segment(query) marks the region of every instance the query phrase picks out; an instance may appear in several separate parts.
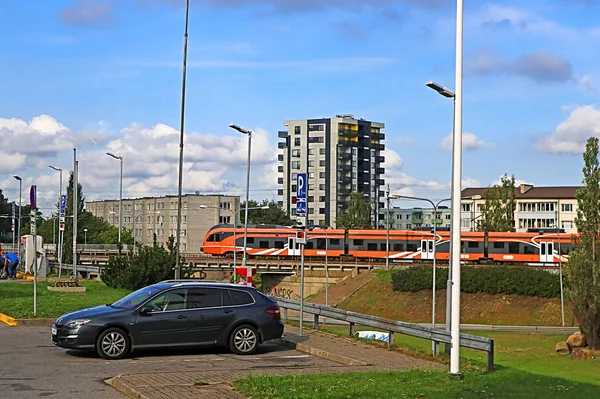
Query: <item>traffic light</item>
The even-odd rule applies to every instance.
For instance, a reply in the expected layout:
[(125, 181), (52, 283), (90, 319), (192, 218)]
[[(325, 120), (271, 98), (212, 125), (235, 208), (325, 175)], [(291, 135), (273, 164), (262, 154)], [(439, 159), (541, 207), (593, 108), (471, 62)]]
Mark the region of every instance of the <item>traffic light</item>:
[(296, 232), (296, 243), (301, 244), (306, 244), (306, 233), (304, 230), (300, 230)]

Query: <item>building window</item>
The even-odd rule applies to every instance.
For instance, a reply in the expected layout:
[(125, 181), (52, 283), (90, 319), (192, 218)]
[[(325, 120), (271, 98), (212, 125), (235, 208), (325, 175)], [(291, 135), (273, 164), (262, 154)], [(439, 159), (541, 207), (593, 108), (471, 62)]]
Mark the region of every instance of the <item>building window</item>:
[(322, 190), (326, 190), (326, 184), (319, 184), (319, 189)]
[(326, 176), (326, 172), (320, 172), (319, 174), (319, 178), (325, 178)]
[(471, 204), (462, 204), (461, 207), (462, 211), (465, 212), (470, 212), (471, 210)]
[(319, 202), (324, 202), (326, 201), (326, 197), (324, 196), (319, 196)]
[(314, 167), (314, 162), (313, 160), (309, 160), (308, 165), (310, 167)]
[(314, 155), (314, 149), (311, 148), (310, 150), (309, 148), (308, 155)]
[(301, 155), (300, 149), (293, 149), (292, 152), (292, 157), (299, 158)]
[(314, 196), (308, 196), (308, 202), (314, 202)]
[(301, 126), (295, 126), (294, 129), (294, 134), (301, 134)]
[(291, 179), (294, 181), (298, 180), (297, 179), (297, 173), (292, 173), (291, 175)]
[(308, 127), (308, 131), (324, 131), (324, 125), (322, 124), (310, 124)]
[(326, 166), (326, 160), (320, 160), (319, 162), (319, 166), (324, 167)]
[(573, 204), (561, 204), (561, 211), (564, 212), (573, 212)]
[(314, 179), (314, 172), (309, 172), (308, 175), (308, 179)]
[(220, 216), (219, 219), (219, 224), (230, 224), (230, 221), (231, 217), (229, 216)]
[(571, 221), (562, 221), (561, 224), (563, 229), (572, 229), (573, 227), (573, 222)]
[(314, 191), (315, 185), (313, 184), (309, 184), (308, 186), (308, 190), (313, 191)]
[(300, 161), (293, 161), (292, 164), (292, 169), (300, 169)]
[(301, 139), (299, 138), (295, 138), (294, 141), (294, 145), (296, 146), (300, 146), (301, 144)]
[(185, 214), (183, 217), (183, 223), (187, 223), (187, 217)]
[(291, 187), (291, 191), (294, 192), (298, 191), (297, 190), (297, 185), (295, 184), (294, 183)]
[(231, 207), (231, 203), (229, 202), (223, 202), (219, 204), (220, 209), (229, 209), (230, 211)]
[(325, 155), (326, 153), (326, 148), (320, 148), (319, 150), (319, 154), (321, 155)]
[(310, 215), (314, 214), (314, 208), (308, 208), (308, 214), (312, 214)]
[(325, 213), (325, 208), (319, 208), (319, 214), (320, 214), (324, 215)]

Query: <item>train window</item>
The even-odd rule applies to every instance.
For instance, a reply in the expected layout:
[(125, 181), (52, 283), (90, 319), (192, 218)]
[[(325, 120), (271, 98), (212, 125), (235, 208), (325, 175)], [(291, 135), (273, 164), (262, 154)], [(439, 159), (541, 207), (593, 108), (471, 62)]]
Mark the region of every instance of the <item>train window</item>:
[(494, 242), (493, 244), (493, 248), (498, 249), (504, 249), (505, 245), (505, 243), (503, 242)]
[[(545, 252), (546, 246), (546, 245), (547, 244), (543, 243), (541, 245), (541, 255), (545, 255), (546, 251)], [(528, 247), (526, 245), (525, 249), (525, 253), (529, 253), (527, 251)]]
[(259, 244), (259, 248), (269, 248), (269, 242), (267, 241), (260, 241)]
[(359, 246), (363, 245), (364, 243), (362, 239), (354, 239), (353, 242), (354, 245)]
[(282, 241), (275, 241), (274, 244), (274, 248), (283, 249), (284, 247), (284, 242)]
[(396, 243), (398, 244), (393, 244), (393, 250), (396, 251), (403, 251), (404, 249), (404, 245), (401, 243)]
[(468, 249), (469, 248), (478, 248), (479, 246), (479, 242), (474, 241), (471, 241), (467, 242)]
[(329, 244), (333, 246), (339, 246), (340, 244), (340, 240), (338, 239), (330, 239)]
[(207, 239), (208, 242), (213, 242), (217, 241), (215, 239), (216, 234), (211, 234)]
[[(539, 254), (539, 250), (536, 248), (528, 244), (523, 244), (523, 252), (521, 253), (528, 254)], [(542, 255), (546, 254), (545, 253), (545, 245), (542, 245)]]
[(522, 252), (520, 252), (519, 243), (517, 242), (509, 242), (509, 253), (514, 254), (518, 254)]
[(382, 251), (386, 251), (386, 243), (382, 243), (381, 245), (380, 243), (380, 250)]
[(377, 244), (375, 243), (368, 243), (367, 245), (367, 249), (372, 251), (376, 251), (377, 249)]
[(322, 238), (317, 238), (317, 244), (316, 242), (317, 249), (326, 249), (326, 239)]
[(411, 251), (412, 252), (417, 251), (418, 247), (418, 244), (414, 243), (407, 243), (407, 251)]
[(254, 242), (254, 238), (252, 237), (246, 237), (246, 240), (248, 244), (253, 244)]
[(312, 249), (314, 248), (314, 244), (313, 241), (308, 241), (305, 245), (305, 249)]

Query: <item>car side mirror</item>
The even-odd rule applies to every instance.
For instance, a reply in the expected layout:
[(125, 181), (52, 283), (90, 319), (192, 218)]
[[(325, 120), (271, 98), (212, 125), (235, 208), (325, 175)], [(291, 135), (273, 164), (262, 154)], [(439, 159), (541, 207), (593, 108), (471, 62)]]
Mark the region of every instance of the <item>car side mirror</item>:
[(141, 309), (140, 307), (139, 314), (142, 315), (147, 315), (151, 313), (153, 309), (152, 307), (148, 305), (144, 305)]

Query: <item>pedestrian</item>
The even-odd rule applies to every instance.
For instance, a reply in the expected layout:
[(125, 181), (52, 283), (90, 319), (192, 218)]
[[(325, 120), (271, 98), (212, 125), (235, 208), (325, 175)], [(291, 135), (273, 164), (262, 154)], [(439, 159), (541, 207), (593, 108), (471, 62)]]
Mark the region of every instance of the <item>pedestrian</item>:
[(17, 267), (19, 263), (19, 258), (14, 252), (10, 252), (5, 255), (5, 258), (8, 264), (8, 278), (11, 279), (16, 279), (16, 273)]

